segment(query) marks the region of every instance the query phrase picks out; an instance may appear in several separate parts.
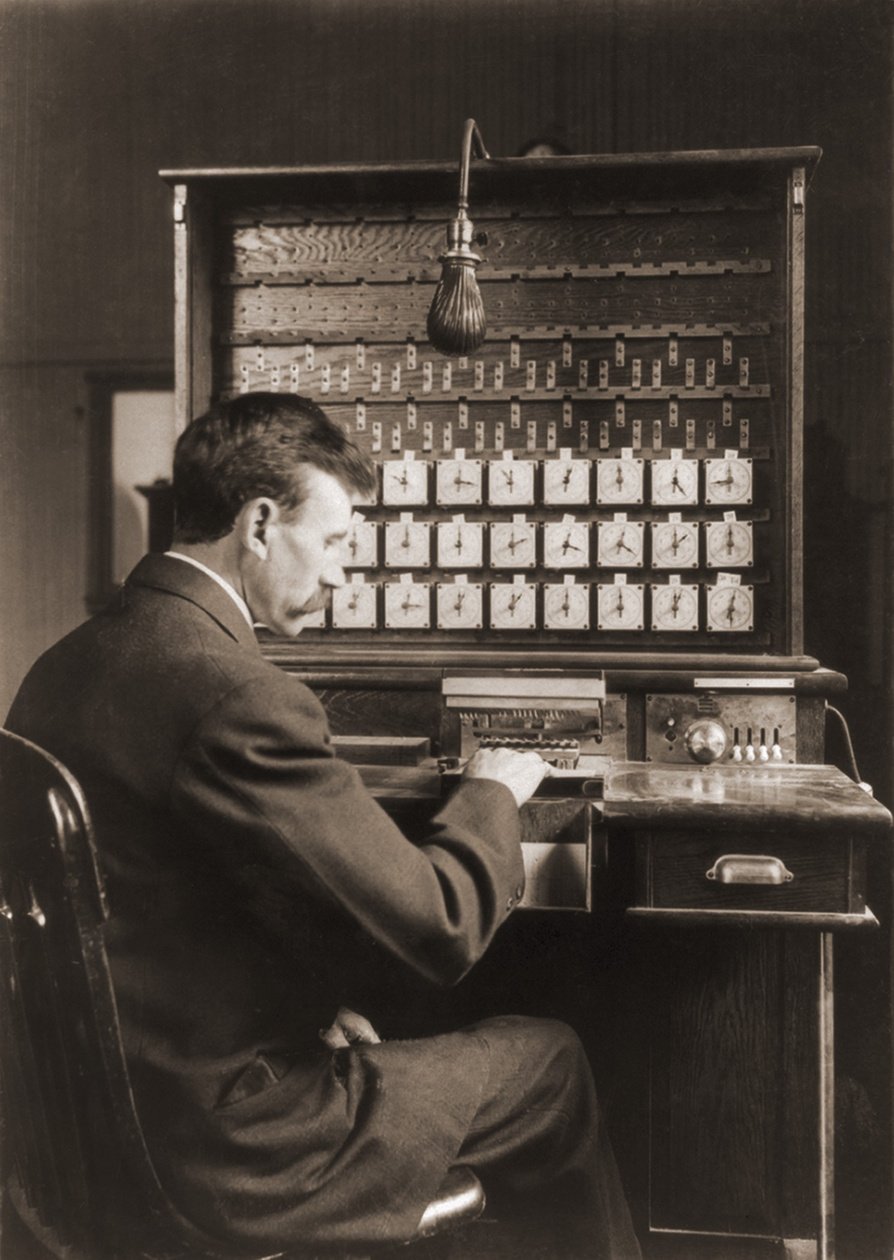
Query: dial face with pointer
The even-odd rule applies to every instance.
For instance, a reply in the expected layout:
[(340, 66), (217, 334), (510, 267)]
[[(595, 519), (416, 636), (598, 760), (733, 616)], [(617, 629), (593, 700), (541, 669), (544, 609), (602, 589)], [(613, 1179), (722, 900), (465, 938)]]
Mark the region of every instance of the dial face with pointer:
[(377, 625), (376, 608), (376, 585), (364, 583), (349, 583), (333, 590), (332, 603), (332, 618), (333, 626), (339, 628), (373, 628)]
[(638, 585), (618, 584), (600, 584), (597, 589), (598, 601), (598, 629), (638, 630), (643, 628), (643, 587)]
[(492, 567), (505, 569), (534, 567), (536, 561), (535, 534), (536, 528), (534, 522), (495, 522), (490, 527), (490, 559)]
[(377, 559), (377, 525), (373, 522), (362, 520), (353, 523), (344, 544), (344, 568), (376, 567)]
[(428, 585), (417, 583), (392, 582), (385, 585), (385, 628), (430, 628), (430, 589)]
[(482, 501), (482, 464), (480, 460), (454, 459), (456, 460), (439, 460), (436, 465), (436, 500), (439, 505), (479, 505)]
[(530, 506), (535, 502), (534, 487), (535, 461), (514, 460), (494, 460), (489, 463), (489, 503), (498, 506)]
[(535, 587), (531, 584), (509, 583), (494, 583), (490, 589), (490, 628), (501, 630), (527, 630), (536, 628), (536, 610)]
[(390, 521), (385, 523), (385, 566), (393, 568), (427, 568), (430, 564), (430, 527), (427, 522), (411, 521)]
[(643, 502), (643, 459), (622, 457), (597, 460), (597, 503), (604, 504), (639, 503)]
[(643, 563), (643, 548), (644, 530), (642, 522), (613, 522), (601, 522), (598, 527), (598, 564), (602, 567), (640, 567)]
[(388, 460), (382, 466), (382, 502), (387, 505), (397, 506), (419, 505), (428, 503), (428, 466), (424, 461), (406, 460)]
[(441, 522), (437, 526), (437, 544), (438, 564), (444, 568), (480, 568), (483, 563), (483, 527), (480, 522)]
[(550, 505), (567, 504), (588, 504), (590, 500), (590, 459), (563, 459), (549, 460), (544, 464), (543, 502)]
[(555, 585), (548, 584), (544, 588), (544, 624), (546, 628), (565, 630), (580, 630), (589, 628), (589, 609), (590, 589), (588, 585), (569, 584)]
[(709, 590), (707, 600), (707, 621), (708, 629), (721, 632), (747, 631), (753, 629), (753, 588), (744, 586), (720, 585)]
[(559, 570), (589, 567), (589, 533), (587, 524), (579, 522), (555, 522), (544, 525), (544, 563), (547, 568)]
[(665, 521), (653, 523), (651, 529), (652, 553), (652, 563), (655, 568), (670, 569), (698, 567), (698, 525), (694, 522), (681, 522)]
[(694, 585), (654, 585), (652, 589), (652, 629), (662, 631), (694, 631), (698, 629), (698, 588)]
[(696, 460), (672, 459), (651, 461), (652, 503), (672, 507), (698, 504), (698, 464)]
[(437, 624), (440, 629), (480, 629), (483, 622), (483, 590), (480, 584), (462, 583), (451, 584), (443, 583), (436, 587)]
[(729, 521), (707, 522), (705, 526), (706, 538), (707, 566), (712, 568), (745, 567), (753, 565), (753, 531), (751, 522)]
[(705, 503), (710, 504), (750, 504), (752, 500), (752, 459), (710, 459), (705, 461)]

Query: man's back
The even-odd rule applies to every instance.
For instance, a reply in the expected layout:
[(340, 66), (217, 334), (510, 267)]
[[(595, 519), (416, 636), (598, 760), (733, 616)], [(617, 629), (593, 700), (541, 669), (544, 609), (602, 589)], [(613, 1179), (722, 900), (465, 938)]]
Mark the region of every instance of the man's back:
[[(364, 1158), (352, 1153), (350, 1176), (340, 1167), (338, 1151), (349, 1151), (365, 1084), (347, 1092), (317, 1036), (341, 1003), (355, 1001), (360, 968), (384, 954), (441, 983), (455, 980), (481, 953), (522, 887), (517, 810), (506, 788), (484, 781), (468, 784), (446, 811), (426, 855), (406, 840), (364, 792), (353, 769), (332, 757), (324, 712), (308, 689), (263, 659), (251, 629), (231, 598), (210, 579), (175, 558), (147, 557), (113, 606), (52, 647), (28, 674), (9, 716), (8, 726), (54, 753), (80, 780), (93, 815), (112, 908), (107, 944), (138, 1108), (161, 1172), (196, 1214), (214, 1227), (224, 1202), (228, 1232), (285, 1236), (256, 1175), (250, 1196), (227, 1203), (255, 1143), (275, 1171), (267, 1184), (276, 1203), (287, 1184), (304, 1232), (336, 1216), (354, 1177), (368, 1181)], [(391, 1087), (385, 1113), (366, 1121), (371, 1148), (408, 1117), (412, 1098), (433, 1089), (460, 1097), (483, 1065), (475, 1042), (405, 1064), (403, 1089)], [(450, 1150), (477, 1101), (477, 1086), (452, 1110), (440, 1140), (436, 1125), (425, 1141)], [(426, 1159), (415, 1153), (419, 1186), (408, 1181), (409, 1233), (416, 1201), (429, 1195), (443, 1173), (443, 1154), (426, 1180)], [(316, 1195), (311, 1209), (293, 1191), (309, 1178), (338, 1188)], [(484, 816), (493, 823), (493, 839), (479, 836)]]

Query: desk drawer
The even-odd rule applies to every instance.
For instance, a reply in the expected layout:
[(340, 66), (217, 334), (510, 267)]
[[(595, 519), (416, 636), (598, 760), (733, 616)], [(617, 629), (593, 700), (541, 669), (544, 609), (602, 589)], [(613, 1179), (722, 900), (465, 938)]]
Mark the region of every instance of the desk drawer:
[(865, 916), (865, 844), (849, 837), (712, 831), (657, 831), (637, 835), (637, 907), (645, 910), (726, 912), (733, 916), (741, 912), (833, 916)]
[(594, 819), (599, 817), (593, 805), (577, 797), (572, 799), (534, 800), (528, 802), (521, 808), (522, 850), (526, 873), (526, 887), (519, 909), (541, 909), (589, 911), (591, 906), (591, 878)]

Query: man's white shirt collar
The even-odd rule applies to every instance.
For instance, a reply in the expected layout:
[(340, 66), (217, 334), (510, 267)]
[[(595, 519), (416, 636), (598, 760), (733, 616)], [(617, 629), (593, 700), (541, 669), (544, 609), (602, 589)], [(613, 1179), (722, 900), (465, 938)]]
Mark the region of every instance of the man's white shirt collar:
[(227, 593), (237, 606), (250, 627), (254, 630), (254, 620), (246, 602), (230, 583), (219, 574), (193, 557), (172, 550), (163, 553), (168, 557), (178, 559), (195, 567), (212, 579)]

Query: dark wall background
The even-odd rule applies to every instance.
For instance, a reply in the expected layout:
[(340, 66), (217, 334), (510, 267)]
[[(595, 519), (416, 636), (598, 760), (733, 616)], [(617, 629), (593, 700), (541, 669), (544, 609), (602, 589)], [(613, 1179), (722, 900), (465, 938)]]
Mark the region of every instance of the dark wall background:
[(458, 157), (462, 120), (474, 115), (492, 153), (512, 154), (530, 137), (551, 132), (576, 152), (819, 144), (825, 151), (808, 197), (806, 568), (806, 650), (851, 678), (848, 708), (862, 772), (891, 803), (891, 489), (891, 6), (888, 0), (0, 0), (3, 326), (0, 403), (0, 587), (3, 593), (0, 710), (39, 651), (83, 617), (88, 580), (88, 442), (86, 374), (97, 369), (163, 368), (172, 362), (172, 262), (169, 191), (156, 177), (159, 167)]

